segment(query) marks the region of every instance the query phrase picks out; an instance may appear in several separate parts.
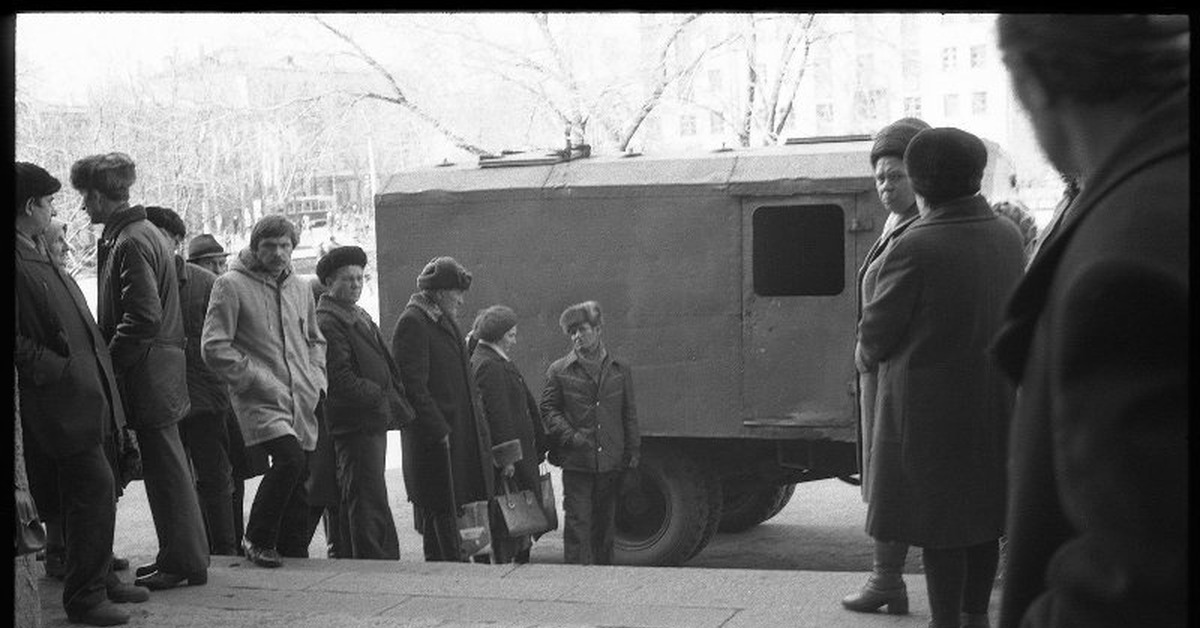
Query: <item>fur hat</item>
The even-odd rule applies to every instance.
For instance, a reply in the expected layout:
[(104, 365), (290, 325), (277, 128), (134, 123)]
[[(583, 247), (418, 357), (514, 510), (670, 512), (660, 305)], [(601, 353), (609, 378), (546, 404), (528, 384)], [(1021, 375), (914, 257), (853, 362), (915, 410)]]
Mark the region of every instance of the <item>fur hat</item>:
[(583, 323), (587, 323), (595, 327), (600, 326), (602, 321), (602, 316), (599, 302), (594, 301), (587, 301), (567, 307), (562, 313), (560, 317), (560, 326), (565, 334), (570, 334), (572, 329), (576, 326)]
[(213, 257), (225, 257), (231, 253), (225, 252), (223, 248), (213, 235), (205, 233), (192, 238), (189, 244), (187, 261), (192, 262)]
[(15, 162), (15, 199), (18, 212), (23, 210), (28, 200), (32, 198), (38, 198), (54, 194), (61, 189), (61, 182), (39, 166), (28, 162)]
[(468, 290), (471, 284), (472, 276), (467, 270), (452, 257), (442, 256), (431, 259), (423, 269), (417, 279), (418, 288), (422, 290), (432, 290), (447, 289)]
[(941, 127), (920, 132), (909, 144), (904, 161), (913, 190), (932, 204), (978, 193), (987, 163), (987, 148), (980, 138), (963, 130), (951, 127)]
[(351, 265), (363, 267), (367, 266), (367, 257), (365, 251), (357, 246), (347, 245), (333, 248), (319, 260), (316, 266), (316, 274), (318, 279), (322, 284), (341, 267)]
[(129, 197), (129, 189), (136, 180), (136, 165), (128, 154), (118, 152), (93, 155), (77, 160), (71, 167), (70, 178), (72, 186), (78, 191), (96, 190), (108, 198), (117, 201), (127, 201)]
[(498, 341), (511, 329), (517, 325), (517, 316), (511, 308), (503, 305), (495, 305), (479, 311), (474, 321), (473, 328), (473, 334), (481, 340), (493, 343)]
[(931, 128), (928, 124), (917, 118), (907, 117), (898, 120), (886, 126), (877, 133), (874, 140), (874, 144), (870, 153), (870, 162), (873, 167), (882, 156), (893, 156), (902, 159), (909, 143), (918, 132)]

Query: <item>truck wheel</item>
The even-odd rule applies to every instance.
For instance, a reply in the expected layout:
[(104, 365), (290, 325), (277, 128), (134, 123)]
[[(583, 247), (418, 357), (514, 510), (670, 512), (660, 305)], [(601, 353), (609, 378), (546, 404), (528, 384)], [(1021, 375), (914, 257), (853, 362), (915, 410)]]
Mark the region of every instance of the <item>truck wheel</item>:
[(704, 547), (710, 516), (710, 484), (718, 482), (712, 475), (682, 451), (664, 449), (644, 451), (637, 473), (638, 480), (635, 486), (622, 488), (617, 507), (614, 560), (618, 564), (672, 566), (681, 564)]
[(724, 494), (722, 482), (712, 477), (707, 483), (709, 488), (708, 494), (709, 512), (701, 541), (693, 551), (689, 559), (697, 554), (708, 545), (718, 532), (720, 523), (722, 518)]
[(795, 490), (795, 484), (778, 485), (774, 484), (765, 484), (747, 485), (743, 484), (726, 487), (719, 530), (725, 533), (733, 533), (745, 531), (766, 521), (778, 514), (789, 502)]

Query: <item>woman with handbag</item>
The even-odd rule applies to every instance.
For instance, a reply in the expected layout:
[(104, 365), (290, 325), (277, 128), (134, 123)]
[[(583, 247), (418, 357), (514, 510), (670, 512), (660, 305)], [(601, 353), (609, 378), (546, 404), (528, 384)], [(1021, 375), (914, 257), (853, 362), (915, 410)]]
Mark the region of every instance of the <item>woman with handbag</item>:
[[(525, 491), (536, 497), (540, 495), (538, 464), (544, 459), (546, 447), (537, 404), (517, 368), (508, 356), (517, 343), (517, 318), (514, 310), (502, 305), (495, 305), (478, 312), (471, 334), (471, 366), (482, 402), (483, 413), (491, 432), (493, 457), (496, 470), (497, 499), (503, 501), (508, 494), (510, 501)], [(508, 536), (499, 533), (506, 528), (502, 517), (497, 517), (499, 525), (493, 526), (493, 563), (528, 563), (532, 541), (531, 534)]]

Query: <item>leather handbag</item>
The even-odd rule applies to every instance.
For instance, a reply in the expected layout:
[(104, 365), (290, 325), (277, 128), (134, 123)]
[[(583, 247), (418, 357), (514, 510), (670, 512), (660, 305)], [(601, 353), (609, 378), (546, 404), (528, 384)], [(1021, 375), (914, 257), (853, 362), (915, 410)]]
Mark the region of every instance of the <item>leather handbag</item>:
[(456, 520), (458, 535), (459, 557), (462, 562), (469, 562), (473, 557), (490, 555), (492, 551), (492, 537), (489, 519), (489, 502), (485, 501), (467, 502), (457, 509)]
[(547, 520), (548, 527), (546, 531), (556, 530), (559, 524), (556, 501), (552, 479), (547, 466), (543, 463), (539, 469), (539, 499), (541, 508)]
[(552, 529), (543, 511), (539, 496), (529, 489), (518, 490), (509, 486), (513, 483), (511, 478), (505, 478), (502, 484), (503, 492), (492, 499), (499, 516), (497, 518), (501, 525), (503, 534), (510, 538), (543, 533)]
[(15, 556), (20, 556), (40, 551), (45, 547), (46, 539), (46, 530), (38, 515), (34, 501), (28, 490), (17, 488), (15, 492)]

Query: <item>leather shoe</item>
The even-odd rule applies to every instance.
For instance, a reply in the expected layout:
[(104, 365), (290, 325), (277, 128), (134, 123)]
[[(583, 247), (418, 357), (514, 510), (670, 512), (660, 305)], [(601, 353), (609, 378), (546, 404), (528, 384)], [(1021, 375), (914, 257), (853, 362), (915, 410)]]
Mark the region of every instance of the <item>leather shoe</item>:
[(135, 571), (135, 576), (139, 578), (145, 576), (152, 574), (158, 570), (157, 564), (153, 562), (145, 565), (138, 566)]
[(68, 619), (71, 623), (86, 624), (96, 626), (111, 626), (129, 623), (130, 615), (117, 607), (108, 600), (104, 600), (86, 611), (79, 613), (68, 613)]
[(901, 615), (909, 613), (909, 606), (907, 592), (904, 586), (891, 589), (877, 589), (868, 585), (859, 592), (846, 596), (842, 601), (843, 606), (848, 610), (865, 613), (872, 613), (886, 605), (888, 614)]
[(192, 574), (172, 574), (168, 572), (157, 571), (148, 575), (135, 579), (134, 584), (148, 589), (152, 591), (174, 588), (185, 585), (193, 586), (207, 584), (207, 572), (203, 571)]
[(132, 585), (122, 582), (106, 588), (108, 598), (111, 602), (118, 603), (140, 603), (149, 600), (149, 591), (146, 587)]
[(259, 566), (267, 568), (277, 568), (282, 566), (283, 562), (277, 551), (273, 548), (263, 548), (252, 543), (249, 539), (243, 538), (243, 547), (246, 557), (253, 563)]

